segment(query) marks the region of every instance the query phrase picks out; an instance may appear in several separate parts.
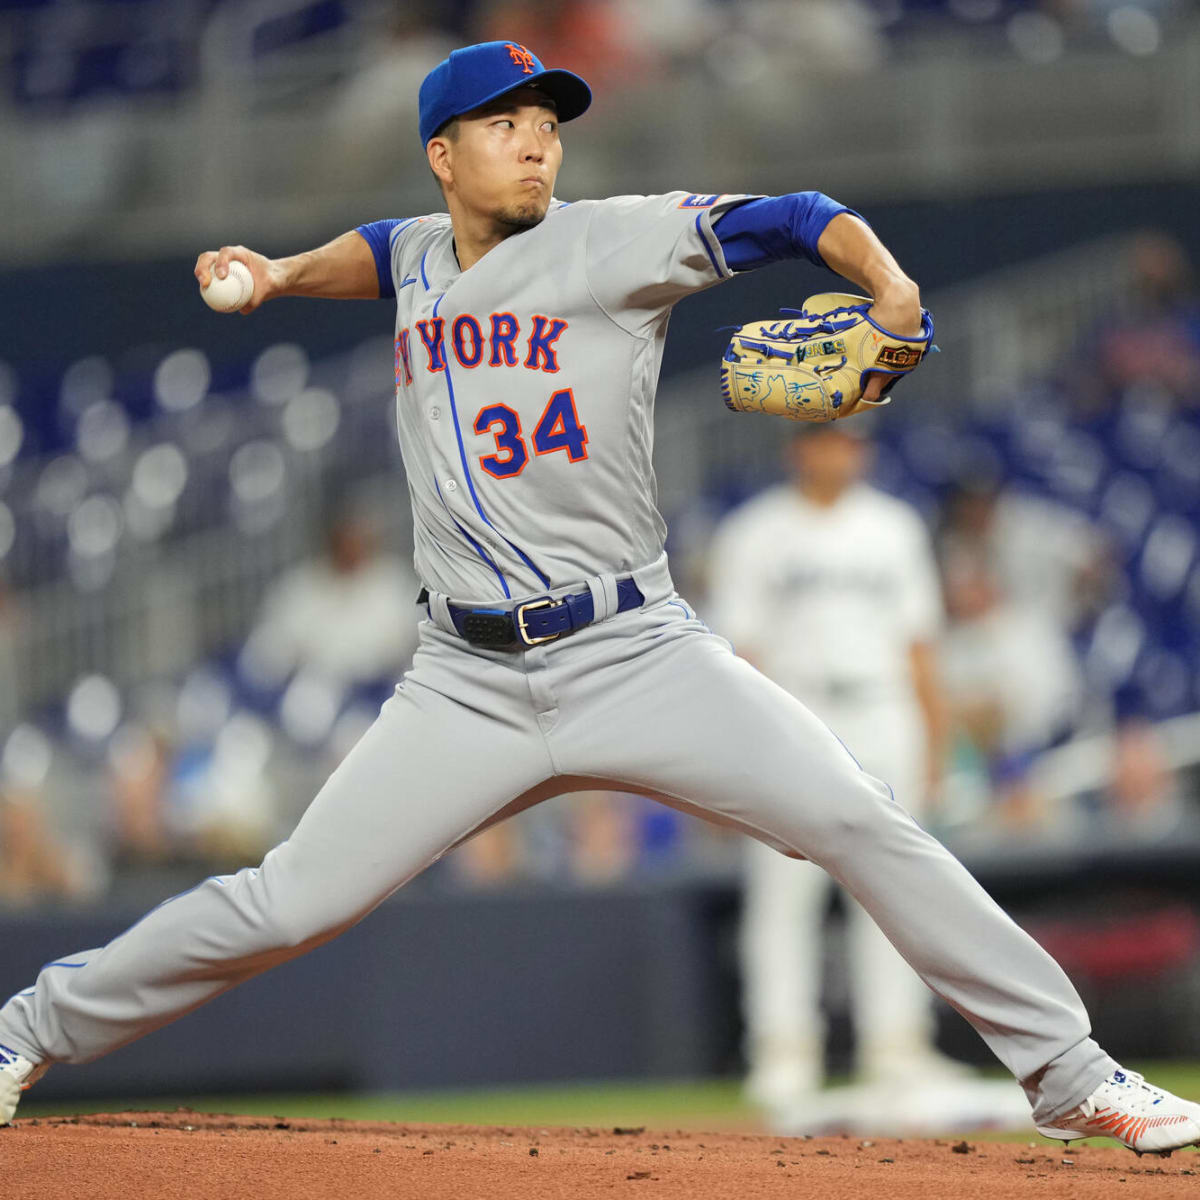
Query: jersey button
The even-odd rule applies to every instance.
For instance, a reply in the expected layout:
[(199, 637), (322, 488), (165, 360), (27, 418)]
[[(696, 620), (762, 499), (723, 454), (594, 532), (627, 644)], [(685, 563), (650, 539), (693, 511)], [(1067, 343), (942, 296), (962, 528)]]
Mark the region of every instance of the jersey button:
[(449, 492), (456, 492), (458, 485), (456, 480), (452, 478), (445, 482), (445, 489)]
[(434, 405), (429, 411), (429, 418), (434, 421), (438, 420), (440, 417), (440, 408)]

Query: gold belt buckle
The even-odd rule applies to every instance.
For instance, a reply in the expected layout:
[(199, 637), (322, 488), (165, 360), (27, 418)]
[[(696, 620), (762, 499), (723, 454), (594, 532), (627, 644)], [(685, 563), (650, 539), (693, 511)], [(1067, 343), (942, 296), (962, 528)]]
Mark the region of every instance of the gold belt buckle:
[(518, 605), (514, 612), (515, 624), (522, 643), (527, 646), (534, 646), (554, 640), (561, 636), (561, 633), (552, 633), (536, 637), (529, 636), (525, 616), (528, 611), (558, 606), (562, 602), (546, 597)]

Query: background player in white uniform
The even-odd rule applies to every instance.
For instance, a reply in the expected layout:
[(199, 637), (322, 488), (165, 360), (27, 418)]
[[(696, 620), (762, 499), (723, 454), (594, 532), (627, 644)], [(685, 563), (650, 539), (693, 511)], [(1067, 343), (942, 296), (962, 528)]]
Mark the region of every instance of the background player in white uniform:
[(108, 945), (55, 958), (0, 1010), (0, 1122), (12, 1116), (20, 1089), (52, 1062), (87, 1062), (169, 1022), (251, 976), (335, 937), (460, 841), (547, 796), (599, 786), (633, 791), (733, 826), (821, 864), (853, 892), (927, 982), (960, 1008), (1027, 1091), (1039, 1124), (1088, 1129), (1098, 1106), (1119, 1105), (1131, 1123), (1125, 1139), (1153, 1149), (1200, 1139), (1200, 1107), (1141, 1086), (1092, 1041), (1085, 1011), (1063, 972), (800, 703), (756, 672), (696, 620), (669, 580), (651, 467), (653, 401), (669, 314), (674, 302), (731, 274), (778, 258), (807, 256), (843, 274), (875, 298), (872, 318), (903, 336), (921, 327), (919, 292), (863, 221), (818, 192), (764, 199), (682, 193), (560, 204), (551, 197), (562, 154), (558, 123), (584, 112), (591, 94), (578, 76), (545, 69), (526, 47), (496, 41), (454, 52), (421, 85), (419, 133), (450, 213), (366, 226), (310, 253), (274, 261), (237, 246), (201, 255), (195, 271), (202, 283), (237, 257), (253, 271), (256, 303), (280, 295), (397, 299), (395, 403), (415, 522), (415, 565), (428, 594), (414, 666), (285, 841), (256, 868), (209, 880), (160, 906)]
[[(854, 753), (866, 770), (890, 783), (899, 802), (920, 817), (941, 771), (945, 718), (932, 655), (942, 619), (940, 588), (930, 537), (917, 511), (862, 481), (870, 457), (869, 418), (801, 428), (786, 449), (790, 478), (744, 503), (718, 526), (712, 548), (710, 582), (715, 627), (732, 640), (736, 651), (812, 709)], [(748, 838), (740, 946), (748, 1062), (747, 1092), (757, 1103), (782, 1114), (805, 1100), (824, 1081), (825, 1031), (821, 1007), (822, 935), (830, 878), (810, 863), (795, 863)], [(859, 1072), (870, 1081), (891, 1083), (944, 1074), (949, 1063), (932, 1051), (931, 994), (860, 907), (850, 900), (847, 913), (852, 1007)]]

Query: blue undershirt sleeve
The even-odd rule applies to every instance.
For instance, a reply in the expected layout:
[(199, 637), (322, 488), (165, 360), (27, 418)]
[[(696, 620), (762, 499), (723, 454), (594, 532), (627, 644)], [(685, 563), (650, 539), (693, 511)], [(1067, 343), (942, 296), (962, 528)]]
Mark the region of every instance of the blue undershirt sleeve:
[(805, 258), (819, 266), (826, 266), (817, 250), (818, 239), (831, 219), (842, 212), (861, 218), (857, 213), (820, 192), (810, 191), (753, 199), (730, 209), (718, 217), (713, 227), (722, 247), (727, 264), (733, 271), (743, 271), (787, 259)]
[(379, 281), (379, 290), (380, 298), (394, 298), (396, 294), (391, 266), (390, 236), (392, 231), (401, 221), (394, 219), (383, 219), (357, 226), (356, 230), (367, 242), (373, 254)]

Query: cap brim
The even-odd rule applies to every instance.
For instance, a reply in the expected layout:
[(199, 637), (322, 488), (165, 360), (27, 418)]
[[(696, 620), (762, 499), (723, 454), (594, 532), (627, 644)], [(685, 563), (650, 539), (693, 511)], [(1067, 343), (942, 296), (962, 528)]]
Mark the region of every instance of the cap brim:
[(555, 102), (559, 122), (569, 121), (583, 114), (589, 108), (592, 98), (590, 88), (580, 76), (562, 69), (553, 69), (534, 76), (520, 86), (536, 86), (547, 93)]

